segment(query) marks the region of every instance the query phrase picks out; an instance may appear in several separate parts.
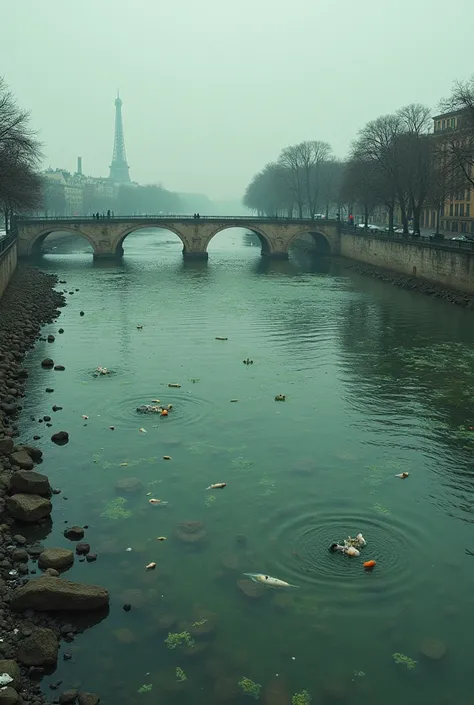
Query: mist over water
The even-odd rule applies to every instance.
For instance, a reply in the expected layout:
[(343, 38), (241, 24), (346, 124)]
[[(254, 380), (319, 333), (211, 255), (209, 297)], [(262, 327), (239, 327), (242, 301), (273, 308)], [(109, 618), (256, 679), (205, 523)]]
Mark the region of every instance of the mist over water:
[[(62, 493), (55, 502), (49, 545), (65, 546), (64, 523), (90, 525), (86, 537), (99, 556), (96, 563), (75, 563), (67, 578), (104, 585), (111, 593), (111, 615), (67, 646), (74, 660), (60, 663), (51, 681), (62, 679), (64, 688), (80, 683), (113, 703), (246, 703), (236, 684), (244, 675), (262, 686), (268, 704), (306, 689), (317, 703), (438, 705), (469, 700), (474, 597), (469, 585), (474, 564), (464, 548), (472, 548), (474, 435), (468, 429), (474, 422), (473, 313), (341, 270), (338, 264), (293, 252), (289, 262), (265, 262), (256, 239), (237, 230), (221, 233), (209, 245), (209, 262), (183, 262), (179, 240), (161, 230), (129, 236), (122, 263), (96, 263), (82, 244), (62, 244), (39, 261), (41, 267), (67, 280), (68, 304), (56, 325), (65, 329), (52, 346), (40, 342), (27, 361), (30, 375), (21, 428), (25, 440), (42, 431), (46, 473)], [(238, 585), (244, 572), (262, 572), (300, 586), (298, 590), (248, 597)], [(180, 632), (205, 619), (210, 632), (197, 636), (195, 650), (167, 649), (167, 632)], [(358, 560), (328, 553), (328, 544), (362, 531), (368, 543)], [(53, 416), (54, 429), (70, 431), (69, 445), (54, 447), (37, 422), (55, 403), (64, 408)], [(136, 414), (136, 407), (156, 399), (175, 408), (166, 419)], [(184, 542), (180, 523), (199, 522), (200, 541)], [(64, 374), (39, 368), (46, 354), (67, 368)], [(402, 653), (418, 662), (413, 671), (393, 661), (392, 653)], [(137, 478), (133, 493), (115, 487), (125, 478)], [(115, 374), (95, 379), (91, 373), (100, 364)], [(373, 573), (363, 572), (363, 560), (377, 560)], [(227, 481), (226, 489), (205, 492), (206, 486)], [(150, 496), (169, 502), (167, 506), (150, 506)], [(176, 683), (177, 666), (188, 676), (184, 683)], [(404, 470), (411, 474), (404, 482), (394, 476)], [(284, 403), (274, 402), (278, 393), (287, 395)], [(157, 570), (144, 569), (153, 560)]]

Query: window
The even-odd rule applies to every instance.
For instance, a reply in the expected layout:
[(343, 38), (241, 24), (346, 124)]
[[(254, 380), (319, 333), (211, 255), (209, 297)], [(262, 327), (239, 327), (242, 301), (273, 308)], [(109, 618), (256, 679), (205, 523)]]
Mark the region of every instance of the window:
[(467, 233), (468, 231), (468, 224), (467, 222), (463, 222), (462, 225), (462, 231), (463, 233)]
[(450, 203), (449, 214), (449, 216), (453, 216), (453, 203)]
[(459, 214), (462, 218), (464, 215), (464, 204), (462, 203), (460, 204), (459, 205)]
[(468, 202), (466, 205), (466, 217), (470, 217), (470, 205)]
[(444, 130), (446, 126), (446, 120), (443, 120), (442, 123), (442, 129)]
[(454, 214), (455, 216), (459, 216), (459, 205), (457, 202), (455, 205)]
[(440, 215), (443, 216), (445, 215), (445, 206), (444, 203), (441, 207), (441, 211)]

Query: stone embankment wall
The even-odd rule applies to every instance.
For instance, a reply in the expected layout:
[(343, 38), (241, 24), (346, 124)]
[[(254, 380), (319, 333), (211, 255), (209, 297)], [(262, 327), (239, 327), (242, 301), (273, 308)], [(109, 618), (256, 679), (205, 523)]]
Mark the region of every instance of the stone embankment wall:
[(17, 267), (17, 245), (14, 241), (6, 251), (0, 253), (0, 297), (2, 296), (12, 277)]
[(379, 236), (369, 237), (358, 235), (341, 233), (341, 256), (356, 261), (402, 274), (414, 278), (418, 278), (466, 293), (474, 294), (474, 250), (456, 250), (441, 246), (433, 246), (427, 243), (415, 243), (390, 240)]

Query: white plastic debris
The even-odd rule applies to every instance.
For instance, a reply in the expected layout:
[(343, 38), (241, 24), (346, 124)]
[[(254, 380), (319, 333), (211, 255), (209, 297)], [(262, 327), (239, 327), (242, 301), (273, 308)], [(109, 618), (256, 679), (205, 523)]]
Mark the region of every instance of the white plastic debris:
[(0, 673), (0, 686), (5, 686), (12, 682), (14, 680), (13, 679), (10, 675), (6, 673), (2, 673), (1, 675)]

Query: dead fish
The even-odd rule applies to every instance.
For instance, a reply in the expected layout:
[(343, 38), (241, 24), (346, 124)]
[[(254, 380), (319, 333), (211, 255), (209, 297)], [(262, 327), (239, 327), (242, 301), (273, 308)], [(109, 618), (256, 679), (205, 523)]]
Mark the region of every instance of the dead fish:
[(409, 475), (409, 473), (407, 472), (403, 472), (401, 473), (396, 475), (396, 477), (402, 479), (406, 479)]
[(300, 586), (292, 585), (285, 581), (264, 574), (252, 573), (244, 573), (244, 575), (248, 577), (255, 582), (267, 585), (271, 587), (286, 588), (297, 588)]
[(208, 487), (205, 489), (207, 490), (222, 489), (227, 486), (227, 483), (223, 482), (224, 483), (218, 483), (212, 484)]
[(167, 540), (167, 537), (161, 536), (159, 538), (158, 536), (156, 540), (161, 542)]
[(145, 567), (146, 570), (154, 570), (156, 567), (156, 562), (152, 562), (148, 564)]
[(161, 500), (154, 498), (153, 498), (149, 500), (149, 503), (155, 505), (166, 505), (169, 503), (166, 501)]

